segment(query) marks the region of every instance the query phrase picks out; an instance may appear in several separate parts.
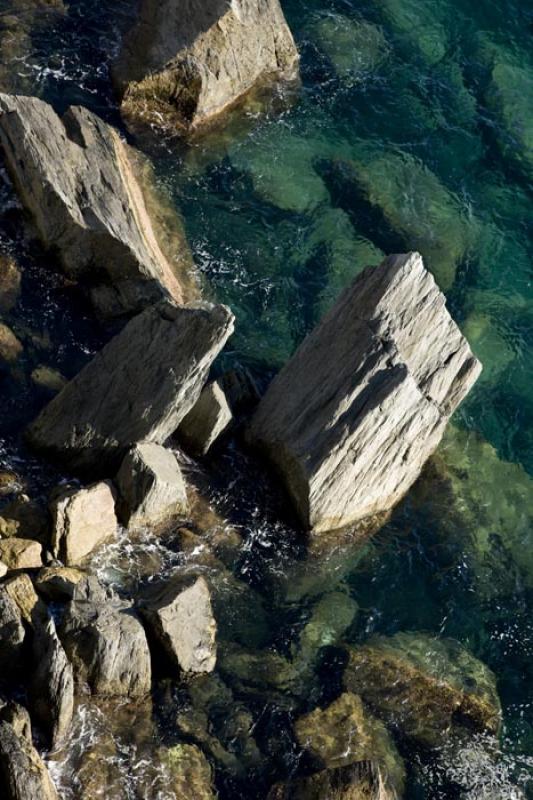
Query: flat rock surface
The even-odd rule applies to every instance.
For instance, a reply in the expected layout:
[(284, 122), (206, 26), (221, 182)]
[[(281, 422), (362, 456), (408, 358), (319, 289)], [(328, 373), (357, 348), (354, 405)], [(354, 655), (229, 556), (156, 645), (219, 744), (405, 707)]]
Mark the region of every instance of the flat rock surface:
[(34, 447), (77, 470), (95, 474), (113, 474), (119, 467), (126, 452), (139, 441), (165, 442), (197, 400), (211, 365), (233, 330), (233, 316), (227, 307), (204, 304), (179, 307), (169, 301), (163, 301), (134, 318), (45, 408), (29, 430), (29, 438)]
[(306, 339), (271, 384), (252, 419), (247, 439), (266, 454), (283, 478), (303, 525), (316, 531), (336, 529), (391, 508), (405, 494), (440, 441), (449, 418), (478, 378), (481, 368), (446, 308), (445, 299), (417, 253), (390, 256), (378, 267), (366, 269), (342, 295), (324, 319)]

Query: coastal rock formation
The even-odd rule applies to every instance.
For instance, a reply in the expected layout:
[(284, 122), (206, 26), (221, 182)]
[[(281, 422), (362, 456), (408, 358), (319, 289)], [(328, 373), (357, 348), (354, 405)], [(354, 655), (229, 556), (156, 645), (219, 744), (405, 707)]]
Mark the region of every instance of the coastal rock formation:
[(417, 253), (389, 256), (379, 267), (366, 269), (351, 285), (274, 380), (259, 405), (248, 430), (249, 442), (263, 451), (283, 477), (302, 524), (316, 531), (332, 530), (393, 507), (407, 491), (442, 438), (448, 419), (469, 391), (482, 369), (447, 311), (444, 298)]
[(501, 710), (494, 674), (458, 643), (452, 640), (441, 640), (419, 633), (400, 633), (390, 638), (376, 636), (363, 646), (348, 649), (349, 658), (344, 677), (344, 684), (348, 691), (358, 693), (376, 714), (406, 737), (426, 747), (438, 747), (452, 731), (466, 730), (494, 734), (498, 733), (501, 722)]
[(18, 736), (13, 726), (6, 722), (0, 720), (0, 796), (6, 800), (59, 800), (58, 796), (45, 765), (37, 752), (25, 736)]
[(8, 570), (14, 570), (40, 568), (42, 565), (42, 547), (40, 543), (32, 540), (13, 537), (4, 540), (0, 540), (0, 560), (7, 566)]
[(205, 386), (197, 402), (183, 420), (177, 432), (178, 438), (182, 441), (185, 448), (195, 455), (206, 455), (214, 443), (229, 427), (233, 419), (231, 410), (221, 385), (218, 381), (213, 381)]
[(139, 441), (165, 442), (197, 400), (211, 365), (233, 330), (233, 314), (224, 306), (197, 304), (180, 307), (169, 301), (164, 301), (148, 309), (130, 321), (125, 327), (44, 409), (28, 431), (30, 442), (38, 449), (76, 470), (99, 474), (115, 472), (129, 449)]
[(116, 478), (116, 484), (120, 493), (122, 516), (125, 525), (132, 529), (148, 525), (153, 526), (163, 523), (174, 515), (185, 514), (187, 510), (187, 499), (186, 488), (178, 462), (172, 451), (152, 442), (142, 442), (134, 446), (125, 457)]
[(216, 661), (216, 622), (213, 615), (209, 586), (204, 578), (200, 577), (190, 586), (185, 589), (181, 578), (164, 585), (143, 608), (142, 613), (153, 634), (159, 641), (175, 666), (185, 672), (201, 673), (210, 672), (214, 669)]
[(182, 292), (177, 274), (161, 250), (148, 213), (142, 191), (136, 177), (130, 152), (115, 130), (83, 107), (72, 107), (60, 118), (48, 103), (34, 97), (0, 95), (0, 142), (8, 170), (23, 204), (33, 219), (37, 232), (45, 247), (57, 249), (67, 277), (87, 283), (95, 307), (104, 317), (133, 313), (167, 295), (181, 303)]
[(122, 112), (129, 117), (139, 117), (149, 123), (187, 131), (196, 129), (223, 112), (256, 87), (279, 80), (295, 80), (298, 74), (298, 53), (278, 0), (196, 0), (186, 3), (181, 0), (141, 0), (139, 21), (124, 41), (122, 52), (114, 70), (115, 83), (123, 95)]
[(99, 545), (115, 536), (117, 529), (117, 519), (115, 513), (115, 499), (113, 489), (109, 482), (101, 482), (85, 488), (68, 490), (55, 499), (51, 506), (53, 519), (52, 546), (53, 555), (68, 566), (78, 565)]

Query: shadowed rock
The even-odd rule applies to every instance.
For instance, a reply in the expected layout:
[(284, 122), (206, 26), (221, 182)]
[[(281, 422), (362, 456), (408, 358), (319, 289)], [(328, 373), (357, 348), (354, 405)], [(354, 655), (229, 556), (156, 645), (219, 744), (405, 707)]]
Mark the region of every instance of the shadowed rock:
[(280, 79), (293, 80), (298, 76), (298, 53), (278, 0), (148, 0), (142, 0), (137, 24), (125, 39), (122, 52), (114, 70), (114, 81), (124, 95), (122, 109), (127, 116), (138, 117), (157, 126), (175, 127), (182, 130), (194, 130), (224, 111), (254, 88)]
[(206, 455), (218, 438), (226, 431), (233, 421), (233, 416), (224, 392), (218, 381), (213, 381), (205, 386), (197, 402), (181, 423), (177, 433), (178, 437), (186, 449), (196, 455)]
[(390, 256), (378, 267), (363, 271), (277, 376), (261, 401), (248, 430), (248, 440), (265, 453), (282, 476), (303, 524), (316, 531), (336, 529), (392, 507), (407, 492), (441, 439), (450, 416), (467, 394), (482, 369), (447, 311), (444, 298), (417, 253)]
[(58, 800), (58, 795), (53, 785), (45, 765), (37, 752), (30, 742), (23, 736), (18, 736), (13, 726), (6, 722), (0, 720), (0, 796), (5, 800)]
[(35, 448), (79, 471), (95, 474), (115, 473), (128, 450), (139, 441), (165, 442), (197, 400), (211, 365), (233, 330), (233, 314), (224, 306), (201, 304), (179, 307), (169, 301), (163, 301), (134, 318), (44, 409), (28, 431), (29, 439)]

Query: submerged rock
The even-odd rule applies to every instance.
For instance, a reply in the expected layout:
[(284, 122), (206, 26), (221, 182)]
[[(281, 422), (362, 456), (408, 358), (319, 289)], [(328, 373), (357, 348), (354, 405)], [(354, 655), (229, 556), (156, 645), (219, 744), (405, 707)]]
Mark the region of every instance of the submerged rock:
[(79, 565), (99, 545), (115, 536), (117, 531), (117, 519), (115, 513), (115, 499), (112, 485), (108, 482), (101, 482), (82, 489), (70, 489), (55, 499), (51, 505), (53, 519), (52, 546), (53, 555), (68, 566)]
[(233, 316), (227, 307), (202, 304), (180, 307), (169, 301), (163, 301), (134, 318), (44, 409), (28, 431), (30, 442), (38, 449), (77, 470), (102, 474), (115, 472), (129, 448), (139, 441), (165, 442), (197, 400), (211, 364), (233, 331)]
[(37, 752), (30, 742), (23, 736), (18, 736), (13, 726), (6, 722), (0, 720), (0, 796), (6, 800), (59, 800), (58, 796), (45, 765)]
[(114, 69), (114, 82), (123, 93), (122, 110), (126, 116), (140, 118), (151, 124), (189, 131), (204, 125), (259, 85), (282, 79), (294, 80), (298, 73), (298, 53), (278, 0), (206, 0), (186, 4), (178, 0), (142, 0), (137, 24), (125, 39), (120, 57)]
[(0, 366), (3, 362), (6, 364), (12, 364), (16, 362), (22, 354), (24, 349), (22, 344), (10, 327), (3, 323), (0, 323)]
[(32, 744), (32, 731), (30, 715), (26, 708), (14, 701), (5, 701), (0, 698), (0, 720), (6, 722), (12, 726), (17, 736), (25, 739)]
[(22, 616), (18, 606), (5, 589), (5, 585), (1, 584), (0, 590), (0, 682), (16, 673), (21, 664), (26, 633), (23, 623)]
[(0, 254), (0, 312), (9, 312), (16, 304), (20, 295), (21, 285), (21, 273), (17, 264), (13, 258), (6, 254)]
[(148, 213), (141, 188), (134, 173), (134, 164), (129, 150), (115, 130), (83, 107), (71, 107), (61, 119), (49, 105), (38, 98), (0, 95), (0, 141), (8, 169), (23, 204), (32, 217), (39, 236), (45, 246), (57, 249), (67, 276), (88, 284), (95, 307), (106, 317), (135, 312), (167, 295), (180, 302), (183, 297), (179, 277), (161, 250)]
[(206, 455), (212, 446), (229, 427), (234, 419), (223, 389), (218, 381), (212, 381), (204, 387), (197, 402), (182, 421), (177, 432), (178, 438), (182, 441), (185, 448), (195, 455)]
[(362, 81), (376, 72), (389, 54), (389, 47), (381, 28), (366, 21), (353, 19), (344, 15), (329, 12), (328, 14), (314, 21), (309, 30), (312, 39), (330, 61), (338, 77), (345, 83), (352, 84)]
[(200, 749), (194, 745), (188, 744), (178, 744), (161, 751), (160, 756), (162, 762), (167, 768), (169, 775), (169, 787), (180, 800), (215, 800), (217, 795), (213, 785), (213, 776), (211, 767), (207, 759)]
[(335, 800), (398, 800), (398, 795), (387, 789), (379, 772), (372, 761), (368, 761), (330, 770), (323, 770), (306, 777), (294, 780), (287, 784), (278, 784), (273, 787), (267, 796), (267, 800)]
[(393, 726), (403, 736), (427, 747), (438, 747), (450, 733), (468, 730), (476, 732), (498, 733), (501, 722), (501, 709), (494, 674), (458, 643), (452, 640), (439, 640), (420, 633), (400, 633), (390, 638), (375, 636), (364, 646), (348, 648), (349, 659), (343, 680), (348, 691), (360, 694), (363, 699), (389, 726)]
[(449, 418), (475, 382), (481, 368), (445, 307), (445, 300), (417, 253), (389, 256), (379, 267), (366, 269), (346, 291), (271, 384), (252, 419), (248, 432), (248, 441), (263, 451), (281, 474), (303, 525), (316, 531), (332, 530), (393, 507), (405, 494), (440, 441)]
[(131, 449), (122, 462), (120, 469), (116, 477), (116, 482), (121, 498), (121, 508), (123, 521), (130, 529), (145, 526), (160, 525), (174, 516), (186, 514), (188, 506), (186, 488), (178, 462), (172, 451), (152, 442), (141, 442)]

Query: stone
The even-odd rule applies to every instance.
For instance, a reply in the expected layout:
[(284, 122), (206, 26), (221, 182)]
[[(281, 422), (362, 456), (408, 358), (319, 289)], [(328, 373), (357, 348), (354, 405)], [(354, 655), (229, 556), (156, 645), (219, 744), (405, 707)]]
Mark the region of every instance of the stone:
[(7, 565), (2, 562), (0, 562), (0, 578), (2, 578), (7, 574), (8, 570), (8, 569)]
[(217, 651), (216, 640), (217, 625), (212, 612), (210, 589), (204, 577), (197, 578), (193, 584), (185, 588), (180, 576), (177, 581), (172, 581), (157, 588), (152, 598), (146, 601), (142, 609), (142, 614), (153, 635), (161, 644), (174, 666), (185, 672), (201, 673), (210, 672), (215, 668)]
[(417, 253), (389, 256), (379, 267), (366, 269), (354, 281), (271, 384), (253, 416), (247, 432), (248, 441), (266, 455), (282, 477), (302, 523), (317, 533), (342, 527), (392, 508), (406, 493), (443, 436), (449, 417), (467, 394), (482, 369), (445, 307), (445, 300)]
[(206, 757), (198, 747), (194, 745), (180, 743), (166, 749), (162, 749), (160, 753), (161, 762), (167, 769), (169, 776), (168, 787), (175, 793), (176, 797), (185, 800), (215, 800), (216, 794), (213, 784), (213, 771)]
[(521, 66), (510, 52), (500, 48), (494, 48), (494, 63), (491, 76), (491, 82), (486, 93), (486, 102), (498, 114), (500, 124), (495, 126), (495, 131), (500, 147), (505, 158), (512, 159), (529, 179), (533, 174), (533, 115), (531, 111), (531, 104), (533, 100), (533, 80), (529, 71)]
[(150, 442), (141, 442), (131, 449), (124, 459), (115, 480), (121, 499), (120, 508), (123, 522), (131, 529), (147, 526), (160, 525), (175, 516), (186, 514), (188, 507), (186, 488), (178, 462), (173, 452), (158, 444)]
[(181, 308), (167, 300), (148, 309), (129, 322), (66, 387), (44, 409), (28, 430), (29, 441), (36, 449), (67, 464), (75, 470), (112, 474), (117, 471), (126, 452), (137, 442), (148, 440), (163, 445), (197, 400), (211, 365), (232, 332), (234, 317), (226, 307), (207, 304), (191, 304)]
[(85, 577), (85, 573), (77, 569), (69, 567), (52, 567), (43, 567), (39, 572), (35, 581), (35, 585), (39, 593), (52, 602), (64, 602), (72, 599), (75, 587)]
[(325, 53), (339, 79), (347, 85), (355, 85), (376, 73), (389, 54), (390, 49), (381, 28), (366, 21), (352, 19), (344, 15), (331, 12), (315, 21), (310, 27), (311, 37), (321, 51)]
[(0, 721), (6, 722), (12, 726), (17, 736), (26, 739), (31, 745), (32, 741), (32, 732), (31, 719), (29, 713), (26, 708), (12, 700), (6, 702), (0, 698)]
[(24, 651), (24, 646), (26, 633), (18, 606), (5, 590), (5, 585), (1, 583), (0, 588), (0, 682), (16, 673), (20, 666)]
[(74, 706), (74, 685), (73, 670), (57, 634), (53, 619), (50, 616), (46, 622), (35, 627), (33, 639), (33, 647), (34, 667), (31, 674), (29, 692), (32, 714), (39, 723), (46, 736), (48, 749), (55, 749), (68, 733), (72, 719)]
[(229, 428), (233, 420), (233, 415), (221, 385), (218, 381), (212, 381), (204, 387), (197, 402), (182, 421), (177, 431), (177, 435), (185, 449), (196, 455), (202, 456), (206, 455), (213, 445)]
[(59, 636), (74, 670), (75, 683), (80, 691), (88, 689), (93, 695), (137, 698), (143, 698), (149, 693), (151, 686), (151, 659), (145, 632), (131, 605), (114, 597), (107, 597), (104, 589), (94, 581), (84, 580), (76, 587), (73, 599), (68, 605), (59, 632)]
[(31, 374), (31, 380), (38, 388), (42, 389), (51, 394), (57, 394), (65, 387), (68, 382), (67, 380), (59, 371), (41, 364), (33, 370)]
[(6, 580), (2, 585), (4, 591), (16, 605), (24, 621), (32, 628), (36, 625), (43, 623), (48, 617), (46, 606), (36, 593), (31, 578), (25, 573), (21, 573)]
[(375, 636), (362, 646), (347, 648), (349, 657), (344, 676), (344, 685), (349, 692), (360, 694), (366, 704), (390, 726), (408, 739), (427, 747), (439, 747), (451, 732), (465, 730), (478, 733), (498, 734), (501, 723), (501, 708), (493, 673), (458, 643), (452, 640), (441, 640), (419, 633), (399, 633), (390, 638)]
[(4, 721), (0, 721), (0, 796), (6, 800), (59, 800), (58, 795), (53, 785), (45, 765), (37, 752), (30, 742), (23, 736), (18, 736), (13, 726)]
[(329, 770), (323, 770), (306, 777), (294, 780), (287, 784), (276, 784), (268, 794), (267, 800), (323, 800), (327, 798), (331, 800), (398, 800), (398, 795), (394, 792), (389, 791), (384, 784), (381, 774), (371, 761), (365, 762)]
[(15, 260), (9, 254), (0, 254), (0, 311), (4, 313), (8, 312), (14, 308), (18, 300), (21, 288), (21, 272)]
[(113, 71), (114, 82), (123, 95), (122, 112), (127, 117), (139, 117), (150, 124), (178, 129), (182, 131), (193, 131), (204, 125), (236, 103), (256, 87), (280, 80), (294, 81), (298, 75), (298, 53), (278, 0), (210, 0), (185, 4), (179, 0), (142, 0), (137, 23), (123, 42), (122, 51)]
[(113, 538), (117, 531), (117, 519), (115, 513), (115, 498), (112, 483), (104, 481), (82, 489), (69, 489), (51, 502), (51, 511), (53, 519), (52, 548), (53, 555), (69, 567), (78, 565), (101, 544)]
[(14, 570), (40, 568), (42, 565), (42, 547), (40, 543), (32, 540), (13, 537), (8, 539), (0, 540), (0, 559), (8, 568), (8, 570)]
[(168, 295), (180, 303), (183, 298), (178, 275), (161, 250), (147, 210), (141, 187), (136, 178), (133, 156), (116, 131), (84, 107), (72, 107), (60, 118), (50, 105), (35, 97), (12, 96), (3, 94), (0, 98), (0, 141), (8, 170), (23, 204), (31, 216), (44, 247), (57, 249), (64, 269), (69, 278), (88, 283), (93, 302), (103, 315), (131, 314)]
[(10, 327), (3, 323), (0, 323), (0, 360), (8, 364), (12, 364), (16, 362), (22, 354), (24, 349), (22, 344)]

